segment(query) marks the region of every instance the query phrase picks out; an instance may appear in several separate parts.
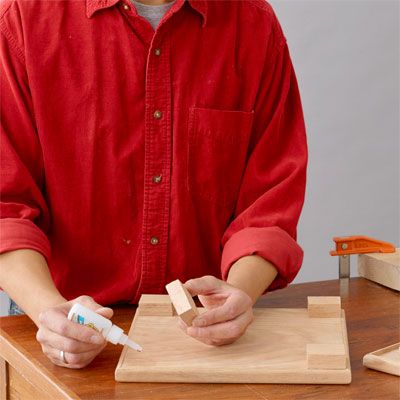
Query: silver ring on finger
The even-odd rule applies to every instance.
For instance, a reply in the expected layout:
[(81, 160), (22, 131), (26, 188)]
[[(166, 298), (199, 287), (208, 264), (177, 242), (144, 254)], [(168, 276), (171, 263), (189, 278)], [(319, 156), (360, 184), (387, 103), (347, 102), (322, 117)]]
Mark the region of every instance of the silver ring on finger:
[(62, 350), (60, 350), (60, 357), (61, 361), (65, 364), (69, 364), (68, 363), (65, 357), (65, 352)]

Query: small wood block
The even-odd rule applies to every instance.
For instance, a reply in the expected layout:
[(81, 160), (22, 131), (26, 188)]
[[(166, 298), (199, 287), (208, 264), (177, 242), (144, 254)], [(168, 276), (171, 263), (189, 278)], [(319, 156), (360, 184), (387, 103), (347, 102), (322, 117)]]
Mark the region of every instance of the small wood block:
[(345, 348), (343, 344), (307, 344), (307, 369), (346, 369), (346, 355)]
[(394, 253), (375, 253), (358, 255), (358, 269), (359, 275), (363, 277), (395, 290), (400, 291), (400, 250), (398, 247)]
[(166, 285), (166, 289), (168, 293), (178, 316), (184, 321), (186, 325), (190, 326), (194, 318), (200, 314), (190, 294), (179, 280), (176, 280)]
[(308, 313), (309, 317), (314, 318), (341, 318), (341, 300), (339, 296), (308, 296)]
[(167, 295), (151, 295), (145, 294), (140, 297), (139, 304), (138, 303), (140, 315), (145, 316), (174, 316), (174, 308), (171, 301), (170, 297)]

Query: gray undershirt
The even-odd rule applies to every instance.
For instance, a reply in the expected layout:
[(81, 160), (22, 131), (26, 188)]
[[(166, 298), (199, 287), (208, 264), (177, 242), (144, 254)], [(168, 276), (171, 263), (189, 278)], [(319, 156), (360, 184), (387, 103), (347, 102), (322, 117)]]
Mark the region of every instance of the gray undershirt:
[(175, 1), (175, 0), (168, 3), (157, 5), (150, 5), (144, 4), (134, 0), (131, 0), (136, 9), (138, 14), (148, 20), (155, 31), (159, 23), (166, 12), (171, 8)]

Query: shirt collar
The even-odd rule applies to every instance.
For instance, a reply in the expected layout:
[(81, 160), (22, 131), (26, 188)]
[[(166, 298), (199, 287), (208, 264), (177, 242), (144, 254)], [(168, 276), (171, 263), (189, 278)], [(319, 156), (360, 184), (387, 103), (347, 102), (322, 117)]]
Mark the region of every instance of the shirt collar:
[(116, 4), (119, 0), (86, 0), (86, 17), (91, 18), (94, 13), (99, 10), (102, 9), (110, 7)]
[(207, 0), (188, 0), (188, 1), (192, 8), (199, 12), (202, 16), (203, 20), (202, 26), (204, 27), (206, 25), (207, 19), (208, 9), (208, 5)]
[[(86, 17), (91, 18), (94, 13), (99, 10), (113, 6), (121, 0), (86, 0)], [(188, 1), (192, 8), (194, 9), (202, 15), (203, 21), (202, 27), (206, 25), (208, 8), (207, 0), (181, 0), (183, 2)], [(179, 7), (183, 6), (181, 4)]]

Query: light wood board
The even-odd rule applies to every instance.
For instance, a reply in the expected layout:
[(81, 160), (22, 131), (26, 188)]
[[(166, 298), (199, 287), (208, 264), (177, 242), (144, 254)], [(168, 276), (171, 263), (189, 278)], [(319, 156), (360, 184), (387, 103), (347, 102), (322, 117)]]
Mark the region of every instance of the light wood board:
[[(130, 338), (143, 347), (143, 352), (139, 353), (125, 347), (121, 355), (115, 374), (116, 381), (133, 382), (196, 382), (219, 383), (299, 383), (322, 384), (350, 384), (351, 377), (345, 316), (343, 309), (340, 318), (311, 318), (307, 309), (263, 308), (254, 310), (255, 318), (243, 337), (231, 345), (217, 347), (205, 345), (188, 336), (179, 329), (176, 316), (141, 315), (139, 308), (136, 314), (129, 333)], [(345, 360), (343, 369), (324, 369), (320, 365), (314, 369), (309, 367), (307, 349), (308, 344), (340, 345), (344, 348)], [(200, 313), (205, 311), (199, 307)]]
[(363, 357), (363, 365), (369, 368), (384, 372), (395, 375), (400, 376), (400, 343), (392, 345), (367, 354)]
[(363, 277), (393, 289), (400, 291), (400, 250), (398, 247), (394, 253), (375, 253), (358, 255), (358, 269), (359, 275)]

